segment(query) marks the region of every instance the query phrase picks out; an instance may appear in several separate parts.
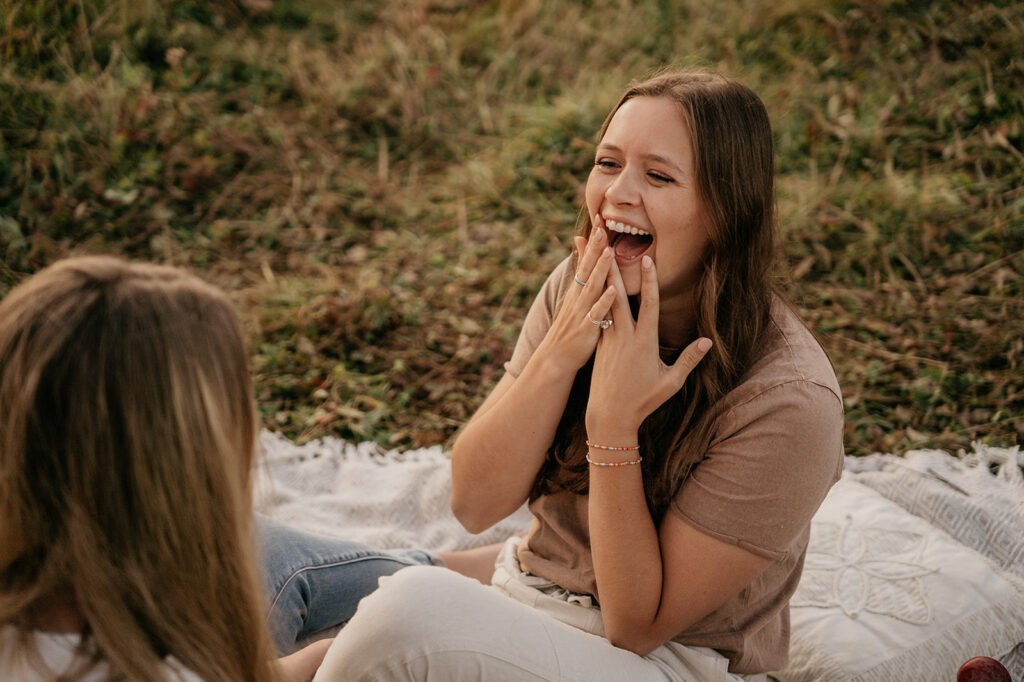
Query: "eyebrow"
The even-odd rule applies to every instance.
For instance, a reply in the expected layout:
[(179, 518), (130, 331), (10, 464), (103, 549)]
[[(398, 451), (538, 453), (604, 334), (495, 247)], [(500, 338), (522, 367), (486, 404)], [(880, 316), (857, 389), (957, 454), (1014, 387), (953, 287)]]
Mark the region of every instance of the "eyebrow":
[[(688, 175), (680, 166), (668, 158), (657, 154), (645, 154), (641, 157), (646, 160), (658, 162), (668, 166), (683, 175)], [(614, 145), (602, 142), (595, 147), (598, 152), (605, 150), (622, 154), (622, 149)]]

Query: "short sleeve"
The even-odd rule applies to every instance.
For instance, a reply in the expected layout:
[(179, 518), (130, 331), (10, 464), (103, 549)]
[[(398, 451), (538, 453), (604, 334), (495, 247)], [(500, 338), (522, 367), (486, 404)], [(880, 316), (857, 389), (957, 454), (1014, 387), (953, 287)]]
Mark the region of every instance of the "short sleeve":
[(514, 377), (519, 376), (547, 333), (549, 329), (565, 290), (566, 282), (571, 280), (571, 258), (566, 258), (550, 274), (529, 309), (524, 324), (509, 361), (505, 363), (505, 370)]
[(843, 418), (841, 401), (831, 389), (811, 381), (795, 380), (771, 387), (721, 416), (719, 436), (672, 501), (672, 508), (695, 527), (712, 536), (773, 560), (782, 559), (806, 531), (811, 519), (830, 488), (841, 474), (843, 459)]

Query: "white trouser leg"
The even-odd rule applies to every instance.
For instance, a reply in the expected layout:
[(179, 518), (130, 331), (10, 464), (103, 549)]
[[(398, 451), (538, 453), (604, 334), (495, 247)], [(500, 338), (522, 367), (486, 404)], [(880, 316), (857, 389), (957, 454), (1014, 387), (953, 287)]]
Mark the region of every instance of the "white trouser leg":
[(537, 609), (519, 602), (496, 590), (443, 568), (422, 566), (403, 569), (380, 580), (380, 588), (361, 602), (355, 616), (336, 638), (315, 678), (316, 682), (375, 682), (406, 680), (449, 682), (488, 680), (595, 682), (647, 681), (725, 681), (733, 679), (726, 673), (727, 660), (716, 653), (667, 643), (644, 658), (611, 645), (606, 639), (561, 622)]

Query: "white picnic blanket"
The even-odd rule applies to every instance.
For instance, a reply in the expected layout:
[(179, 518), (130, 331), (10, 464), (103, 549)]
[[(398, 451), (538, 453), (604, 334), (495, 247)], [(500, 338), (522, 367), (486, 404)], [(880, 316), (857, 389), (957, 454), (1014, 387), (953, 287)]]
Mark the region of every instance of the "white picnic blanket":
[[(450, 478), (448, 454), (440, 446), (406, 451), (386, 450), (373, 443), (352, 444), (332, 437), (299, 445), (277, 434), (264, 431), (259, 439), (265, 454), (256, 487), (256, 510), (304, 529), (384, 547), (415, 547), (436, 550), (460, 549), (500, 541), (528, 527), (530, 516), (525, 507), (482, 534), (473, 536), (462, 529), (449, 510)], [(938, 450), (911, 451), (901, 458), (887, 453), (847, 459), (844, 478), (868, 487), (982, 555), (1002, 571), (1024, 578), (1024, 455), (1019, 448), (995, 448), (976, 443), (973, 452), (954, 456)], [(1024, 643), (1000, 657), (1016, 680), (1024, 680)]]
[(278, 434), (263, 432), (260, 439), (265, 454), (264, 463), (257, 478), (255, 505), (258, 511), (305, 530), (362, 542), (383, 548), (421, 548), (435, 551), (461, 549), (502, 541), (529, 526), (530, 516), (525, 507), (481, 534), (474, 536), (463, 529), (448, 507), (451, 488), (448, 454), (439, 446), (406, 451), (386, 451), (371, 441), (353, 444), (333, 437), (298, 445)]

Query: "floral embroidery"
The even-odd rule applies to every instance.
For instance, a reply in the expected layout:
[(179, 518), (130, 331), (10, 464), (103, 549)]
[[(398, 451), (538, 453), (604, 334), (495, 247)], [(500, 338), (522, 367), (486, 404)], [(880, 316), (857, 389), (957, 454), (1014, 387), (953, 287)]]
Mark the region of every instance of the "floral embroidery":
[(917, 625), (925, 625), (931, 622), (932, 614), (922, 577), (937, 572), (940, 568), (923, 565), (922, 558), (928, 539), (919, 533), (875, 527), (856, 527), (848, 514), (844, 523), (813, 523), (810, 542), (800, 586), (791, 603), (795, 607), (803, 606), (824, 608), (839, 607), (848, 617), (856, 619), (863, 612), (879, 614)]

